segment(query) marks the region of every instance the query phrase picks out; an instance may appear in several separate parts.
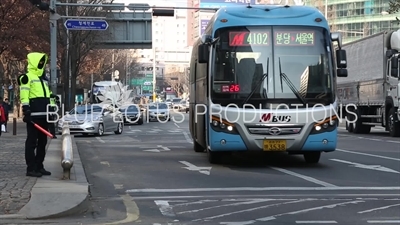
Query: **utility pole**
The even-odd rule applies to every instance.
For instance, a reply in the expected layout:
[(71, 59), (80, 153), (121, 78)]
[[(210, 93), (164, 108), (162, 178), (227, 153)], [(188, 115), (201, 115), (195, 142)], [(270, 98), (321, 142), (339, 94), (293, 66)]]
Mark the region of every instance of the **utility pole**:
[(50, 5), (49, 7), (51, 12), (49, 21), (50, 23), (50, 36), (51, 34), (50, 41), (51, 50), (50, 53), (50, 82), (52, 92), (56, 94), (57, 92), (57, 85), (56, 81), (57, 77), (57, 29), (58, 25), (57, 22), (61, 17), (56, 12), (56, 0), (50, 0)]
[(153, 102), (157, 101), (156, 100), (156, 49), (153, 43)]

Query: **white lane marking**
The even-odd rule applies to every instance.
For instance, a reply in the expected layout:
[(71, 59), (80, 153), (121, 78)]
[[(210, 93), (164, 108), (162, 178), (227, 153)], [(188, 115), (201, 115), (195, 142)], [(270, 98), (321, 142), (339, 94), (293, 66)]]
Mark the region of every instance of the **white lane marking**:
[(194, 210), (185, 211), (177, 213), (177, 214), (194, 213), (206, 210), (218, 208), (223, 207), (236, 206), (243, 205), (247, 205), (259, 203), (270, 201), (272, 200), (268, 199), (256, 199), (254, 200), (246, 201), (242, 202), (238, 202), (229, 204), (219, 205), (210, 207), (202, 208)]
[(97, 140), (102, 143), (104, 143), (106, 142), (99, 137), (96, 137)]
[(169, 151), (171, 150), (167, 147), (165, 147), (161, 145), (157, 145), (157, 148), (159, 149), (152, 149), (144, 150), (142, 151), (152, 152), (156, 152), (160, 153), (159, 152)]
[(297, 224), (335, 224), (338, 222), (334, 221), (296, 221)]
[(394, 186), (392, 187), (242, 187), (220, 188), (195, 188), (173, 189), (154, 189), (150, 188), (146, 189), (132, 189), (125, 191), (128, 193), (166, 193), (199, 192), (214, 192), (218, 191), (222, 192), (243, 191), (295, 191), (293, 190), (302, 191), (325, 191), (329, 190), (333, 191), (340, 190), (355, 190), (364, 191), (368, 190), (381, 191), (393, 191), (400, 190), (400, 186)]
[(187, 132), (183, 132), (183, 134), (185, 138), (188, 143), (193, 144), (193, 142), (191, 138), (190, 137)]
[(107, 161), (106, 161), (99, 162), (103, 165), (107, 165), (106, 166), (110, 167), (110, 163)]
[(355, 138), (367, 140), (374, 141), (383, 142), (392, 143), (399, 144), (400, 142), (400, 141), (387, 140), (383, 139), (371, 138), (363, 137), (351, 135), (338, 134), (339, 137), (346, 137)]
[[(325, 194), (281, 194), (253, 195), (250, 196), (254, 197), (266, 198), (279, 197), (288, 197), (288, 196), (304, 198), (308, 197), (313, 198), (316, 196), (325, 197), (328, 198), (324, 200), (332, 200), (332, 197), (351, 197), (351, 199), (338, 199), (341, 200), (351, 200), (355, 198), (360, 199), (364, 199), (359, 196), (371, 197), (369, 196), (376, 197), (376, 196), (383, 197), (387, 197), (400, 196), (400, 194), (366, 194), (362, 193), (348, 194), (337, 194), (327, 193)], [(211, 198), (218, 198), (235, 197), (240, 198), (245, 197), (249, 197), (249, 195), (244, 194), (242, 195), (204, 195), (182, 196), (183, 195), (175, 196), (144, 196), (146, 197), (135, 196), (135, 200), (144, 200), (167, 199), (169, 200), (174, 199), (188, 199)], [(296, 200), (294, 199), (289, 199), (283, 198), (285, 199), (271, 199), (276, 201), (291, 200)], [(397, 201), (400, 199), (398, 198), (392, 199)], [(366, 201), (370, 200), (367, 197)]]
[(179, 204), (175, 204), (174, 207), (185, 206), (200, 204), (202, 204), (208, 202), (218, 202), (218, 200), (199, 200), (201, 201), (189, 202)]
[(223, 217), (241, 213), (254, 211), (257, 210), (272, 207), (289, 204), (310, 201), (310, 199), (303, 199), (299, 200), (286, 202), (278, 203), (267, 205), (262, 206), (248, 209), (236, 211), (231, 212), (214, 216), (198, 219), (192, 220), (192, 222), (210, 220)]
[(123, 189), (123, 184), (114, 184), (114, 188), (117, 190), (119, 190)]
[(347, 164), (349, 164), (353, 167), (359, 168), (366, 169), (374, 170), (384, 172), (396, 173), (400, 173), (400, 172), (396, 171), (392, 169), (388, 168), (378, 165), (368, 165), (357, 163), (347, 161), (343, 160), (335, 159), (330, 159), (330, 160)]
[(331, 209), (336, 207), (338, 206), (342, 206), (350, 204), (356, 204), (364, 202), (365, 201), (361, 201), (357, 200), (356, 201), (352, 201), (339, 203), (326, 205), (310, 208), (305, 209), (296, 211), (288, 212), (274, 215), (263, 218), (255, 219), (258, 221), (270, 221), (272, 217), (273, 218), (274, 218), (286, 215), (294, 215), (307, 212), (314, 211), (327, 208)]
[(181, 163), (187, 166), (188, 167), (181, 167), (190, 171), (198, 171), (198, 172), (206, 175), (210, 175), (210, 170), (211, 172), (212, 167), (198, 167), (188, 162), (184, 161), (178, 161)]
[(311, 177), (299, 174), (285, 169), (274, 167), (269, 167), (275, 170), (279, 171), (283, 173), (297, 177), (310, 182), (326, 187), (336, 187), (335, 185), (321, 181)]
[(371, 212), (384, 209), (387, 209), (391, 207), (400, 206), (400, 204), (393, 204), (395, 205), (390, 205), (377, 208), (375, 208), (363, 211), (357, 212), (360, 214)]
[(400, 161), (400, 158), (395, 158), (383, 156), (377, 155), (366, 153), (364, 153), (352, 151), (341, 149), (336, 149), (336, 151), (339, 151), (348, 153), (361, 155), (368, 156), (372, 157), (385, 159), (397, 161)]
[(254, 223), (257, 222), (252, 220), (250, 221), (234, 222), (220, 222), (221, 225), (249, 225)]
[(381, 139), (370, 138), (367, 140), (378, 141), (384, 141)]
[(180, 126), (176, 123), (174, 121), (174, 125), (178, 128), (180, 128)]
[(175, 217), (175, 213), (173, 211), (172, 205), (171, 207), (168, 201), (161, 200), (157, 200), (153, 202), (158, 206), (160, 211), (162, 214), (162, 215), (170, 217)]
[(387, 224), (385, 223), (392, 224), (400, 224), (400, 220), (369, 220), (371, 221), (367, 221), (367, 223), (376, 223), (380, 224), (383, 223)]

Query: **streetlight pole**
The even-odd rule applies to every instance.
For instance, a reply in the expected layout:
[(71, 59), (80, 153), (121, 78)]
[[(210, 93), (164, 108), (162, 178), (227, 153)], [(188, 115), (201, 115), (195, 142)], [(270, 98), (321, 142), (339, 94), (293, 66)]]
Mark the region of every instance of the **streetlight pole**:
[(153, 102), (156, 102), (156, 49), (153, 43)]
[(325, 0), (325, 18), (327, 19), (328, 3), (328, 0)]

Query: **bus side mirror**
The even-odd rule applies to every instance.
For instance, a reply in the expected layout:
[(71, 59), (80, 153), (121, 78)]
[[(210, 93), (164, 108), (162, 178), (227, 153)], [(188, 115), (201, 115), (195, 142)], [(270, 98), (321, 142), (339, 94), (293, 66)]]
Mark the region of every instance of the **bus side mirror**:
[(398, 76), (398, 69), (399, 65), (398, 58), (397, 56), (392, 56), (391, 61), (390, 65), (391, 64), (390, 72), (391, 76), (397, 78)]
[(337, 68), (337, 77), (347, 77), (348, 76), (348, 72), (347, 69), (343, 69), (339, 68), (338, 70)]
[(336, 57), (337, 63), (337, 67), (343, 69), (347, 68), (347, 62), (346, 51), (341, 49), (337, 50), (336, 51)]
[(205, 44), (202, 44), (198, 46), (198, 63), (208, 63), (209, 57), (209, 46)]

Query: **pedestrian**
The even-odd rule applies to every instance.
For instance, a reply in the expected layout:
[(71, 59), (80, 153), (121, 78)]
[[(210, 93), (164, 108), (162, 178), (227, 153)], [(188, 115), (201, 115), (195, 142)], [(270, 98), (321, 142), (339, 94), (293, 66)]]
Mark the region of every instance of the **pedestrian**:
[(7, 124), (9, 120), (9, 112), (11, 109), (11, 107), (8, 101), (8, 98), (5, 98), (3, 102), (1, 98), (0, 100), (0, 104), (2, 104), (4, 110), (5, 118), (4, 127), (5, 125), (5, 133), (9, 132), (8, 131), (7, 126)]
[(24, 117), (23, 120), (27, 125), (27, 138), (25, 144), (25, 158), (27, 166), (26, 176), (36, 177), (40, 177), (43, 175), (51, 175), (51, 172), (45, 170), (43, 163), (45, 158), (47, 141), (47, 135), (36, 129), (34, 125), (35, 123), (47, 131), (49, 127), (47, 120), (47, 114), (49, 113), (47, 109), (50, 102), (50, 92), (49, 87), (43, 76), (43, 72), (48, 61), (48, 57), (45, 53), (33, 52), (27, 55), (27, 73), (23, 74), (18, 77), (18, 83), (20, 87), (20, 100), (22, 107)]
[[(3, 128), (6, 118), (5, 116), (5, 112), (4, 108), (2, 104), (0, 104), (0, 137), (3, 131), (4, 131)], [(2, 98), (0, 98), (1, 102), (2, 100)]]

